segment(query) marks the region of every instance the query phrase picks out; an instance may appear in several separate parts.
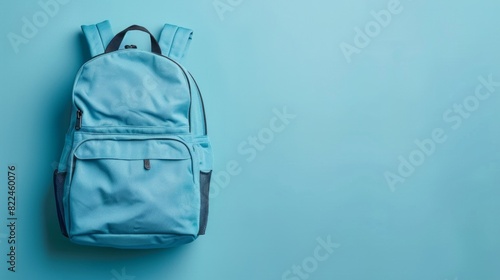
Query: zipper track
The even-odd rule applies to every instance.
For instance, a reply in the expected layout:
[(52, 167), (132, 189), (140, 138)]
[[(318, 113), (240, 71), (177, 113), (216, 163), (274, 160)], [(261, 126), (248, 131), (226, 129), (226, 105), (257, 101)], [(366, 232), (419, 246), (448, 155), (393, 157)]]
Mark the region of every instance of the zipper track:
[(190, 72), (188, 70), (188, 72), (190, 76), (194, 82), (198, 92), (199, 98), (200, 98), (203, 115), (204, 123), (204, 134), (205, 136), (208, 135), (208, 130), (207, 126), (206, 113), (203, 99), (201, 91), (196, 80)]

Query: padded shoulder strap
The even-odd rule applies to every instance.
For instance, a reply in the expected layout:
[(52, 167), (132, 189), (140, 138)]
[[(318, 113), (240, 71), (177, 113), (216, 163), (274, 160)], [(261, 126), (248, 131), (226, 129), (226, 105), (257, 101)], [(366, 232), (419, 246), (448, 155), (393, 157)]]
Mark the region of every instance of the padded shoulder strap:
[(86, 38), (90, 51), (92, 57), (104, 53), (107, 46), (114, 36), (111, 27), (110, 22), (107, 20), (96, 24), (90, 25), (82, 25), (81, 27), (84, 34)]
[(159, 39), (159, 44), (162, 50), (163, 54), (177, 61), (181, 61), (187, 53), (190, 44), (192, 39), (193, 31), (189, 29), (169, 24), (165, 24), (161, 32)]

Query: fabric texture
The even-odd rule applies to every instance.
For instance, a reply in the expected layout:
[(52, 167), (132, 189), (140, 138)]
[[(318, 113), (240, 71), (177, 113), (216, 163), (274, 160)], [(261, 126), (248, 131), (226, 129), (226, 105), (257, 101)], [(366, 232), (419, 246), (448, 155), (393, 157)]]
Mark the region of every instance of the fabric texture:
[(107, 45), (112, 39), (109, 21), (94, 25), (81, 26), (90, 47), (92, 58), (82, 66), (76, 77), (73, 92), (72, 116), (59, 166), (54, 175), (54, 185), (58, 216), (62, 232), (77, 244), (133, 249), (163, 248), (181, 245), (192, 241), (205, 232), (208, 212), (208, 195), (212, 162), (212, 149), (207, 135), (205, 111), (199, 87), (191, 74), (175, 60), (184, 57), (192, 37), (192, 31), (179, 27), (169, 36), (173, 25), (165, 25), (160, 42), (163, 54), (172, 54), (173, 58), (148, 51), (131, 48), (104, 53)]

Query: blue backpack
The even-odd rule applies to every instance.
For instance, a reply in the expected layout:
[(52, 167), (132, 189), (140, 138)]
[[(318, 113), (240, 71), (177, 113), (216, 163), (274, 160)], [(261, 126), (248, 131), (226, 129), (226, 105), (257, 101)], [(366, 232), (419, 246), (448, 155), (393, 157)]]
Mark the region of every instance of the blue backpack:
[[(81, 67), (74, 81), (71, 120), (60, 162), (54, 173), (54, 183), (57, 212), (62, 233), (76, 244), (122, 248), (164, 248), (189, 243), (204, 234), (207, 225), (209, 188), (212, 166), (212, 152), (207, 133), (205, 113), (200, 91), (194, 78), (179, 62), (187, 52), (192, 36), (192, 30), (167, 24), (163, 28), (158, 41), (145, 27), (134, 25), (113, 36), (108, 20), (95, 25), (81, 26), (87, 40), (92, 58)], [(134, 30), (147, 32), (151, 39), (151, 51), (139, 50), (134, 44), (119, 49), (127, 32)]]

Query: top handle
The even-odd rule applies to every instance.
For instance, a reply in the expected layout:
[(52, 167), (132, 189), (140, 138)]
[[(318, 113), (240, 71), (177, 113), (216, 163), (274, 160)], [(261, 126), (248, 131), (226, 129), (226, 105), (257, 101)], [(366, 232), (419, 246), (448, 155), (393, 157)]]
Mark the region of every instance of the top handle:
[(118, 50), (127, 32), (133, 30), (141, 31), (145, 32), (149, 34), (151, 39), (151, 51), (156, 54), (161, 55), (162, 55), (161, 49), (157, 41), (153, 35), (145, 28), (141, 26), (137, 25), (132, 25), (119, 33), (112, 39), (106, 48), (105, 53), (109, 53)]

